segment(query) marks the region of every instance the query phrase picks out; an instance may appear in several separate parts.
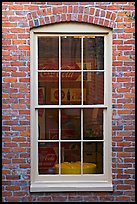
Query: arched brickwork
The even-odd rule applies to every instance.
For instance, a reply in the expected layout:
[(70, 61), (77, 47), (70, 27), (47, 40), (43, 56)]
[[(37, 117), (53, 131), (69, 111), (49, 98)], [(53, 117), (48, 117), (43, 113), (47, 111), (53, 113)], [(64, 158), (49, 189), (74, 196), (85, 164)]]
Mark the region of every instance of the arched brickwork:
[(66, 6), (61, 5), (63, 6), (49, 7), (37, 11), (33, 11), (29, 13), (28, 13), (27, 17), (29, 21), (29, 24), (30, 28), (36, 27), (49, 24), (64, 22), (83, 22), (90, 23), (98, 25), (103, 26), (110, 28), (113, 28), (116, 19), (116, 15), (114, 12), (106, 10), (100, 9), (102, 8), (88, 7), (90, 6), (86, 7), (81, 5), (80, 6), (64, 5)]

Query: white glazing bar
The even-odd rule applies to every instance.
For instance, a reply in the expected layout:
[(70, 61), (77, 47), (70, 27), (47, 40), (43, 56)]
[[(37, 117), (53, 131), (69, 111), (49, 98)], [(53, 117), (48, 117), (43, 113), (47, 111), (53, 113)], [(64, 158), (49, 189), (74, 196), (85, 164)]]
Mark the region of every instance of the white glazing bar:
[[(102, 142), (105, 140), (101, 139), (103, 140), (60, 140), (62, 142), (82, 142), (80, 141), (87, 142)], [(48, 142), (46, 143), (51, 142), (59, 142), (59, 140), (38, 140), (40, 142), (45, 142), (43, 143)]]
[[(38, 152), (38, 148), (39, 142), (37, 142), (38, 140), (39, 134), (38, 125), (36, 125), (35, 129), (36, 133), (36, 137), (38, 137), (34, 140), (36, 141), (35, 144), (35, 149), (37, 157), (35, 158), (36, 166), (36, 173), (38, 176), (38, 159), (39, 157)], [(36, 112), (36, 124), (38, 124), (38, 110), (36, 110), (35, 114)]]
[[(59, 36), (59, 106), (61, 106), (61, 71), (60, 73), (61, 67), (61, 36)], [(59, 109), (59, 150), (58, 148), (59, 154), (59, 176), (61, 173), (61, 145), (60, 141), (61, 137), (61, 109)]]
[[(46, 37), (45, 36), (49, 37), (50, 36), (56, 36), (54, 37), (59, 36), (67, 36), (65, 35), (70, 36), (74, 37), (72, 36), (79, 37), (81, 38), (84, 34), (84, 36), (88, 36), (91, 35), (89, 36), (94, 38), (96, 36), (105, 36), (103, 35), (109, 33), (107, 32), (104, 33), (104, 31), (101, 35), (101, 31), (98, 35), (98, 33), (94, 33), (88, 32), (90, 33), (86, 34), (87, 32), (82, 34), (80, 33), (75, 33), (77, 34), (73, 33), (73, 35), (71, 31), (71, 33), (65, 33), (65, 32), (61, 34), (62, 33), (55, 33), (55, 34), (50, 32), (49, 34), (48, 34), (44, 32), (44, 34), (43, 34), (39, 32), (38, 35), (38, 36), (42, 37), (42, 36)], [(35, 31), (34, 33), (36, 33)]]
[(41, 73), (42, 71), (42, 73), (45, 72), (57, 72), (58, 74), (59, 70), (46, 70), (42, 69), (44, 70), (39, 70), (37, 71)]
[(81, 67), (82, 71), (81, 76), (81, 94), (82, 106), (83, 104), (83, 36), (81, 39)]
[(61, 173), (61, 141), (60, 143), (61, 137), (61, 109), (59, 109), (59, 176)]
[[(109, 86), (108, 81), (111, 79), (107, 79), (108, 70), (107, 61), (106, 57), (105, 56), (107, 56), (107, 53), (109, 49), (108, 50), (107, 43), (107, 39), (105, 35), (104, 37), (104, 71), (105, 69), (104, 78), (104, 88), (103, 86), (104, 90), (104, 104), (107, 104), (108, 106), (108, 108), (109, 110), (108, 97), (110, 97), (109, 93), (108, 92)], [(107, 147), (106, 145), (108, 141), (106, 141), (106, 134), (107, 134), (109, 133), (105, 130), (109, 129), (107, 127), (108, 123), (109, 124), (107, 120), (108, 119), (108, 115), (106, 111), (104, 109), (103, 112), (103, 140), (104, 138), (103, 147), (103, 173), (106, 173), (106, 169), (107, 161), (106, 163), (107, 153), (106, 155), (107, 149), (106, 149)]]
[(106, 109), (108, 108), (108, 106), (100, 104), (101, 105), (41, 105), (35, 106), (35, 109), (42, 108), (47, 108), (45, 109), (52, 108), (61, 108), (59, 109), (64, 108), (62, 109), (67, 108), (99, 108), (103, 109), (101, 108)]
[(36, 69), (35, 77), (36, 87), (35, 91), (37, 91), (35, 93), (37, 97), (35, 97), (35, 104), (38, 104), (38, 71), (37, 73), (38, 67), (38, 36), (36, 36), (35, 40), (36, 38), (36, 44), (35, 42), (36, 45), (35, 50), (36, 48), (35, 55), (36, 53), (35, 60), (35, 64), (34, 65)]
[[(64, 70), (60, 70), (60, 72), (82, 72), (82, 70), (74, 70), (70, 69), (72, 70), (66, 69)], [(59, 72), (59, 70), (36, 70), (39, 72)], [(84, 70), (84, 72), (105, 72), (105, 70)]]
[(83, 109), (81, 109), (81, 173), (83, 176), (83, 153), (84, 155), (83, 148)]
[[(35, 60), (34, 67), (36, 68), (35, 77), (35, 81), (36, 85), (35, 90), (36, 97), (34, 97), (35, 102), (34, 103), (38, 105), (38, 71), (37, 73), (38, 67), (38, 36), (36, 36), (35, 39), (36, 40), (35, 45), (36, 45), (35, 50), (35, 54), (34, 58), (35, 56)], [(35, 132), (36, 130), (36, 138), (35, 142), (36, 140), (38, 141), (39, 134), (38, 127), (38, 110), (35, 109), (36, 117), (35, 115), (36, 119), (36, 127)], [(36, 173), (38, 176), (38, 155), (39, 157), (38, 152), (38, 142), (35, 143), (36, 146), (35, 147), (36, 153), (37, 157), (36, 155), (36, 160), (35, 160), (37, 164), (36, 167)]]
[[(81, 71), (82, 69), (81, 78), (81, 103), (83, 107), (83, 37), (82, 35), (81, 42)], [(83, 109), (81, 109), (81, 141), (82, 139), (81, 144), (81, 175), (83, 175)]]
[(59, 105), (61, 105), (61, 71), (60, 73), (61, 69), (61, 38), (59, 35)]

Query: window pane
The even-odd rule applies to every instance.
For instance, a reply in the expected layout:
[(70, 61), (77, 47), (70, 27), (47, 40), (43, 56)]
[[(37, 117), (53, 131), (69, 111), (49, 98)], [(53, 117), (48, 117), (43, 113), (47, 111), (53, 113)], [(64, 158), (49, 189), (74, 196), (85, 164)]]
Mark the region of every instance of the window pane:
[(79, 72), (64, 72), (60, 74), (62, 75), (61, 76), (62, 84), (61, 82), (62, 98), (62, 102), (63, 106), (65, 103), (66, 105), (69, 104), (81, 104), (81, 73)]
[(93, 108), (95, 109), (83, 109), (83, 130), (84, 134), (83, 138), (86, 140), (99, 140), (103, 139), (103, 109)]
[(104, 37), (95, 36), (97, 37), (91, 36), (86, 36), (83, 40), (83, 61), (84, 63), (83, 68), (88, 70), (103, 70), (104, 68)]
[(55, 164), (57, 164), (59, 160), (59, 153), (58, 155), (59, 150), (58, 145), (59, 147), (58, 143), (39, 143), (38, 146), (38, 168), (39, 174), (53, 174), (57, 173), (55, 171)]
[(65, 70), (71, 70), (69, 69), (73, 70), (77, 70), (81, 69), (81, 38), (80, 38), (77, 36), (70, 37), (68, 36), (65, 36), (61, 37), (61, 68)]
[(103, 174), (103, 142), (85, 142), (83, 143), (84, 155), (83, 162), (86, 163), (92, 163), (91, 168), (89, 165), (90, 170), (88, 171), (92, 173)]
[(80, 126), (81, 122), (80, 113), (80, 109), (62, 109), (61, 112), (61, 138), (65, 140), (65, 139), (69, 140), (73, 140), (80, 139), (81, 137), (81, 128)]
[(47, 140), (45, 139), (51, 140), (58, 139), (59, 137), (59, 110), (57, 109), (46, 109), (42, 108), (44, 109), (38, 109), (38, 119), (39, 131), (39, 135), (38, 139), (41, 140)]
[(56, 72), (40, 72), (38, 75), (38, 86), (39, 90), (38, 103), (40, 105), (48, 104), (46, 105), (54, 104), (58, 104), (59, 100), (58, 88), (59, 84), (58, 73)]
[(59, 42), (58, 37), (38, 37), (38, 69), (41, 70), (55, 70), (59, 69), (59, 65), (58, 67), (59, 61)]
[(93, 73), (95, 72), (87, 72), (83, 73), (84, 77), (83, 76), (84, 80), (84, 83), (83, 81), (84, 88), (86, 91), (86, 100), (83, 101), (84, 106), (85, 105), (98, 104), (104, 104), (104, 73), (97, 72)]
[[(61, 143), (61, 150), (62, 154), (61, 163), (61, 174), (80, 174), (81, 172), (81, 170), (80, 165), (78, 168), (76, 164), (77, 162), (78, 164), (81, 160), (81, 147), (79, 141), (78, 143), (74, 142), (75, 143), (70, 142), (66, 142), (64, 143), (65, 142)], [(59, 167), (60, 166), (56, 165), (56, 173), (60, 172), (59, 171)]]

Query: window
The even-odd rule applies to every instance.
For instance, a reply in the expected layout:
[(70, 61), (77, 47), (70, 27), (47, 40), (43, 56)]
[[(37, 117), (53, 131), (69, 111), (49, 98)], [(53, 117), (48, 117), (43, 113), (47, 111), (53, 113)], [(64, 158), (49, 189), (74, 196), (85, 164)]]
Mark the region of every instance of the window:
[(64, 23), (62, 24), (53, 25), (32, 29), (31, 32), (31, 184), (30, 189), (32, 192), (51, 191), (112, 191), (111, 170), (111, 88), (111, 30), (104, 28), (91, 25), (71, 23)]

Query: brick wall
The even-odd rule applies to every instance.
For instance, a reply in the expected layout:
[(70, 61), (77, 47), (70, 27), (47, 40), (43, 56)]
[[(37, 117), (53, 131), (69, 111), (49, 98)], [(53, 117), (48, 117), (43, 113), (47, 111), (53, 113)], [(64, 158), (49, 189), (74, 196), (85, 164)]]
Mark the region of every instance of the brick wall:
[[(134, 38), (135, 22), (127, 17), (124, 11), (131, 15), (134, 11), (133, 2), (2, 2), (2, 9), (3, 10), (2, 17), (2, 77), (2, 137), (2, 162), (3, 166), (2, 171), (2, 196), (3, 202), (9, 202), (60, 201), (115, 201), (119, 202), (124, 201), (128, 202), (135, 201), (135, 138), (135, 119), (134, 111), (135, 107), (134, 94), (135, 86), (134, 82), (135, 76), (135, 60), (134, 62), (135, 49)], [(42, 193), (29, 193), (30, 175), (30, 27), (35, 27), (39, 25), (61, 22), (62, 21), (75, 21), (92, 23), (113, 28), (113, 64), (112, 68), (113, 84), (112, 102), (113, 106), (112, 131), (112, 167), (114, 192), (86, 192)]]

